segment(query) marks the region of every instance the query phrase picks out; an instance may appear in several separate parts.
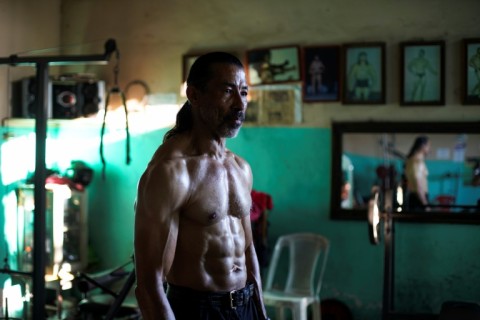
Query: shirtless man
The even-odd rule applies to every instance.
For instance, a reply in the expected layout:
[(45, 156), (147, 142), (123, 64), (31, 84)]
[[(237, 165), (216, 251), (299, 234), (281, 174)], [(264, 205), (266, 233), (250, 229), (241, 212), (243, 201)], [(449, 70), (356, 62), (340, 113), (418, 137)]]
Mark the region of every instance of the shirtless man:
[(376, 79), (376, 75), (375, 68), (369, 63), (366, 52), (360, 52), (358, 56), (357, 64), (356, 62), (351, 68), (349, 74), (349, 87), (351, 91), (353, 91), (355, 101), (356, 100), (367, 100), (370, 98), (371, 90), (375, 83)]
[(309, 67), (309, 73), (311, 76), (311, 86), (312, 94), (322, 93), (321, 92), (322, 82), (322, 77), (325, 70), (325, 66), (318, 55), (315, 55)]
[[(242, 124), (247, 106), (247, 87), (244, 70), (240, 60), (229, 54), (216, 52), (199, 57), (192, 66), (187, 81), (187, 101), (178, 113), (175, 127), (166, 134), (162, 145), (158, 148), (139, 182), (136, 204), (135, 233), (135, 257), (137, 280), (136, 295), (144, 320), (178, 319), (267, 319), (262, 297), (262, 289), (259, 266), (252, 238), (250, 219), (252, 175), (249, 165), (242, 159), (225, 148), (226, 139), (236, 136)], [(166, 293), (163, 285), (168, 282)]]
[(424, 101), (424, 94), (427, 82), (427, 72), (429, 72), (433, 75), (437, 75), (437, 71), (432, 67), (430, 63), (425, 56), (425, 50), (420, 49), (417, 57), (412, 60), (408, 65), (408, 71), (414, 75), (416, 79), (413, 85), (412, 96), (411, 101)]
[(479, 97), (480, 99), (480, 47), (478, 47), (476, 53), (470, 57), (469, 62), (469, 67), (473, 68), (476, 78), (477, 82), (473, 89), (472, 88), (471, 94)]
[(426, 166), (425, 159), (430, 151), (430, 143), (428, 137), (424, 136), (418, 136), (415, 140), (407, 156), (405, 164), (405, 174), (407, 181), (408, 199), (407, 199), (409, 208), (413, 210), (430, 210), (424, 207), (428, 205), (428, 170)]

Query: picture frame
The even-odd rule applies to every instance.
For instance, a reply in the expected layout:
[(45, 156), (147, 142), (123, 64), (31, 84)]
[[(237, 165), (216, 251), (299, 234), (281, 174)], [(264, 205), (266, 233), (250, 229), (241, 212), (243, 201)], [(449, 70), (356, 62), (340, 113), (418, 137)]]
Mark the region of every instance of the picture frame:
[(352, 43), (343, 45), (343, 77), (342, 100), (342, 104), (358, 104), (362, 105), (385, 104), (385, 59), (385, 42), (371, 42), (369, 43)]
[(290, 46), (283, 46), (259, 49), (248, 50), (246, 54), (247, 68), (247, 80), (250, 86), (261, 85), (267, 85), (279, 83), (297, 82), (301, 82), (301, 71), (299, 54), (300, 50), (298, 46), (292, 45)]
[(429, 106), (427, 105), (437, 106), (445, 104), (445, 41), (423, 41), (421, 42), (404, 42), (400, 43), (400, 82), (401, 86), (400, 95), (400, 104), (404, 106)]
[(301, 83), (285, 84), (264, 85), (254, 86), (249, 89), (249, 99), (248, 106), (245, 117), (245, 124), (254, 125), (292, 125), (302, 123), (302, 110), (301, 106), (302, 98), (302, 94)]
[(340, 83), (341, 51), (341, 46), (337, 45), (309, 46), (303, 48), (301, 56), (303, 80), (303, 90), (302, 94), (304, 102), (320, 102), (339, 101), (341, 89)]
[(463, 55), (462, 62), (463, 78), (462, 101), (463, 105), (480, 105), (480, 38), (472, 38), (468, 39), (463, 39)]

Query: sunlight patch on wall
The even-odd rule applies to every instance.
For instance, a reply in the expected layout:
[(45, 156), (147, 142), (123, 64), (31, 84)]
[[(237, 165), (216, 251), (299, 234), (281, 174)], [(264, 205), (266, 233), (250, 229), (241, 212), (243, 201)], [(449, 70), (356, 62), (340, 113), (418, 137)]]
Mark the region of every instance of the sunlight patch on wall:
[(8, 185), (26, 178), (27, 173), (34, 171), (35, 165), (35, 133), (29, 133), (29, 134), (12, 138), (2, 144), (0, 151), (0, 164), (2, 180), (3, 185)]
[[(36, 150), (36, 142), (35, 133), (29, 133), (29, 134), (17, 136), (9, 139), (2, 144), (0, 150), (0, 166), (2, 174), (2, 185), (8, 185), (23, 181), (35, 172)], [(55, 138), (47, 138), (46, 143), (46, 154), (45, 163), (47, 168), (61, 171), (69, 168), (73, 157), (77, 155), (86, 148), (91, 146), (92, 140), (80, 137), (76, 139), (69, 138), (67, 139), (61, 137)]]
[[(147, 105), (140, 111), (128, 112), (128, 120), (129, 130), (131, 134), (136, 135), (142, 134), (161, 129), (171, 127), (175, 124), (176, 116), (181, 106), (177, 104), (161, 104), (157, 105)], [(105, 122), (106, 133), (109, 133), (105, 137), (105, 141), (110, 142), (115, 142), (119, 140), (125, 139), (126, 118), (123, 108), (117, 108), (117, 109), (107, 111)], [(103, 112), (99, 112), (98, 118), (103, 120)]]
[[(97, 151), (100, 144), (100, 131), (103, 119), (103, 112), (95, 118), (87, 118), (49, 122), (48, 133), (46, 144), (46, 157), (45, 162), (48, 169), (63, 171), (70, 167), (72, 159), (84, 156), (85, 152)], [(36, 148), (36, 140), (34, 131), (9, 138), (2, 143), (0, 149), (0, 166), (3, 185), (9, 185), (27, 179), (35, 170)], [(141, 111), (128, 113), (128, 119), (129, 131), (132, 136), (144, 134), (153, 131), (173, 126), (180, 106), (176, 104), (161, 104), (157, 105), (147, 105)], [(126, 136), (126, 121), (123, 107), (107, 112), (103, 142), (107, 144), (125, 140)], [(79, 134), (77, 129), (86, 130)]]
[[(17, 268), (16, 258), (18, 253), (18, 247), (17, 238), (18, 228), (23, 225), (23, 220), (16, 218), (21, 218), (16, 216), (17, 208), (17, 199), (16, 194), (13, 190), (5, 195), (2, 200), (4, 208), (4, 229), (5, 241), (8, 245), (9, 259), (8, 263), (11, 268)], [(12, 260), (11, 258), (15, 258)]]

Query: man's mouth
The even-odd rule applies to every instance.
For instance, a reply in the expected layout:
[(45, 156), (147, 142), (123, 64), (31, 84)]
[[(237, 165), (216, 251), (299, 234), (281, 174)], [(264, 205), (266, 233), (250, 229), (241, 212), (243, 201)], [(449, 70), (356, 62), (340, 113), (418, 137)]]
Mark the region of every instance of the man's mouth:
[(245, 119), (245, 113), (241, 111), (237, 112), (236, 112), (231, 115), (231, 119), (235, 124), (236, 126), (240, 126), (243, 122)]

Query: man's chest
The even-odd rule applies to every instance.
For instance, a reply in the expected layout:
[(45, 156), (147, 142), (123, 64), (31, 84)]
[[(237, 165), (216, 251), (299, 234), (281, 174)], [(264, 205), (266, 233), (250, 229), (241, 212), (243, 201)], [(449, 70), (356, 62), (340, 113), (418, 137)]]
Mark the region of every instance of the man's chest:
[(183, 213), (185, 216), (202, 224), (212, 224), (228, 216), (232, 216), (240, 219), (249, 214), (251, 206), (251, 199), (249, 183), (243, 171), (235, 165), (231, 163), (226, 163), (220, 164), (215, 162), (198, 167), (196, 171), (191, 173), (191, 196)]

